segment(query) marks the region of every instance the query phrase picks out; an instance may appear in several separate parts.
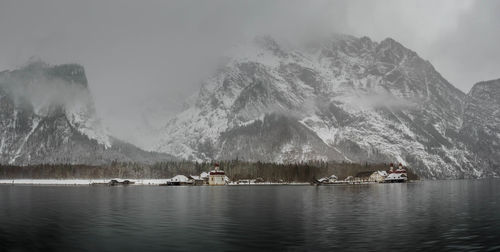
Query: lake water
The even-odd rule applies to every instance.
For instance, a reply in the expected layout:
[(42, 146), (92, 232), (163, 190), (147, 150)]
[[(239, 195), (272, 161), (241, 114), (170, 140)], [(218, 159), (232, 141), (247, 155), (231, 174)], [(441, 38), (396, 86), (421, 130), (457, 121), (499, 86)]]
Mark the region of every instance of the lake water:
[(430, 181), (402, 184), (345, 185), (329, 186), (273, 186), (177, 187), (142, 186), (115, 187), (99, 186), (17, 186), (0, 185), (0, 251), (34, 251), (38, 250), (57, 251), (149, 251), (202, 250), (215, 251), (254, 250), (263, 249), (300, 251), (309, 250), (386, 250), (390, 249), (411, 250), (500, 250), (500, 180), (462, 180), (458, 181)]

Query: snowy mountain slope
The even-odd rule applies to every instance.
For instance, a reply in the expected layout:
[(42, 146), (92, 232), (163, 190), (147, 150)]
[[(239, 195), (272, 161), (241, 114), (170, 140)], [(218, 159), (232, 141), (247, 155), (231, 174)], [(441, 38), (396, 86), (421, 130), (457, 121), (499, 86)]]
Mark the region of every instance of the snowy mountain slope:
[(294, 47), (281, 46), (270, 37), (259, 37), (252, 43), (236, 48), (231, 52), (227, 62), (213, 77), (204, 82), (193, 105), (178, 115), (166, 125), (160, 142), (155, 150), (170, 153), (178, 157), (196, 160), (242, 158), (250, 160), (275, 161), (285, 162), (315, 159), (343, 160), (357, 162), (380, 162), (397, 161), (410, 165), (425, 177), (473, 177), (487, 175), (475, 166), (474, 156), (459, 139), (462, 125), (463, 105), (466, 95), (445, 80), (430, 63), (392, 39), (388, 38), (378, 43), (366, 37), (358, 38), (346, 35), (335, 35), (306, 45)]
[(83, 67), (73, 64), (51, 66), (40, 61), (30, 63), (21, 69), (12, 71), (0, 72), (0, 163), (17, 164), (23, 165), (45, 163), (74, 163), (97, 164), (107, 163), (114, 160), (127, 161), (132, 161), (136, 160), (152, 162), (168, 155), (162, 155), (146, 152), (136, 148), (132, 151), (132, 147), (109, 136), (102, 126), (96, 114), (92, 98), (87, 85), (87, 81)]
[(461, 133), (462, 139), (476, 156), (475, 157), (481, 167), (488, 170), (495, 171), (500, 170), (500, 79), (495, 80), (476, 83), (467, 96), (465, 104), (464, 119), (464, 124)]

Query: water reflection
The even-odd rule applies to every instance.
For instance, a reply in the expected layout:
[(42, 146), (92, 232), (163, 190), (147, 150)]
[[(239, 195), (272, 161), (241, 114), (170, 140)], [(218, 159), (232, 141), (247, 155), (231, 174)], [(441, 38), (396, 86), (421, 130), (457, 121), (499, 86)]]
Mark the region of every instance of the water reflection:
[(0, 250), (32, 251), (37, 250), (89, 250), (112, 251), (120, 249), (131, 250), (251, 250), (264, 248), (279, 250), (329, 250), (333, 249), (362, 250), (426, 250), (430, 249), (451, 250), (500, 250), (500, 180), (459, 181), (433, 181), (403, 184), (382, 184), (347, 186), (246, 186), (224, 187), (163, 187), (141, 186), (117, 187), (95, 186), (91, 187), (37, 186), (0, 186)]

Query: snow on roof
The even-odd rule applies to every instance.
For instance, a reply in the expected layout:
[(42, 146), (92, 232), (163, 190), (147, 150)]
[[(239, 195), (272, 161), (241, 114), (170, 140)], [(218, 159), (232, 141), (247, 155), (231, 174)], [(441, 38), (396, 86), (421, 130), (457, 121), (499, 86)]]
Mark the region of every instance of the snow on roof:
[(190, 175), (189, 178), (196, 180), (201, 180), (203, 179), (199, 177), (201, 176)]
[(324, 177), (317, 180), (320, 182), (322, 182), (330, 180), (326, 177)]
[(387, 172), (385, 171), (377, 171), (377, 173), (381, 176), (387, 176)]
[(386, 178), (386, 180), (401, 179), (406, 178), (406, 174), (402, 173), (393, 173), (389, 174)]
[(187, 182), (188, 180), (188, 178), (186, 176), (182, 175), (176, 175), (175, 177), (171, 178), (171, 181)]
[(209, 174), (206, 172), (202, 172), (200, 175), (201, 178), (204, 179), (202, 178), (207, 178)]

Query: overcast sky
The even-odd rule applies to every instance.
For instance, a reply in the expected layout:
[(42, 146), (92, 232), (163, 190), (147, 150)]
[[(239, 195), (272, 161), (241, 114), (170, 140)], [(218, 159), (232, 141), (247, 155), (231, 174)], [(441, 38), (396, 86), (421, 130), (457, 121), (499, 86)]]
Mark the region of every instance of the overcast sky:
[(405, 1), (398, 0), (376, 1), (276, 1), (266, 0), (256, 1), (220, 0), (114, 1), (99, 0), (81, 1), (59, 0), (0, 0), (0, 70), (11, 69), (21, 66), (33, 55), (53, 64), (76, 62), (85, 66), (91, 90), (95, 98), (98, 110), (107, 125), (117, 136), (127, 136), (144, 115), (152, 114), (158, 117), (166, 117), (179, 109), (185, 98), (195, 91), (199, 85), (198, 80), (209, 74), (218, 58), (225, 49), (260, 34), (267, 34), (293, 39), (298, 39), (316, 34), (345, 33), (360, 36), (366, 35), (377, 41), (390, 36), (431, 62), (446, 79), (466, 93), (476, 81), (500, 78), (500, 1), (429, 0)]

